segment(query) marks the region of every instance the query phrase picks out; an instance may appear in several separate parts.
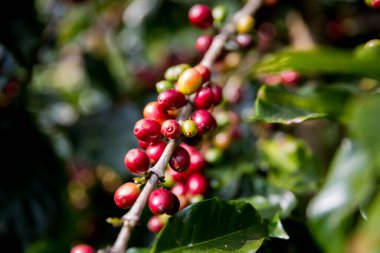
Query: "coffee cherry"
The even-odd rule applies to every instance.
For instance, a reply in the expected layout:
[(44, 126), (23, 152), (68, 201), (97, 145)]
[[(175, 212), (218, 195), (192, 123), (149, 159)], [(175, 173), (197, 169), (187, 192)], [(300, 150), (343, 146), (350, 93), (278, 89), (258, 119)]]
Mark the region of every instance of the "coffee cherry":
[(157, 141), (151, 143), (146, 150), (146, 153), (149, 158), (150, 162), (153, 164), (157, 163), (165, 149), (167, 144), (165, 142), (161, 141)]
[(197, 134), (197, 130), (196, 123), (192, 120), (186, 120), (182, 122), (181, 127), (182, 132), (184, 135), (184, 136), (189, 138), (193, 137)]
[(157, 121), (157, 122), (161, 124), (164, 121), (171, 118), (163, 106), (158, 103), (159, 102), (154, 101), (149, 103), (144, 107), (143, 114), (144, 118), (148, 119), (152, 119)]
[(115, 192), (114, 195), (114, 200), (117, 206), (124, 209), (132, 206), (133, 205), (140, 194), (141, 191), (137, 184), (131, 182), (127, 182), (119, 187)]
[(205, 156), (204, 156), (206, 161), (210, 163), (214, 163), (218, 162), (222, 159), (223, 153), (221, 149), (214, 147), (209, 149), (205, 152)]
[(186, 95), (189, 95), (195, 92), (202, 84), (202, 77), (200, 73), (195, 69), (194, 68), (190, 68), (190, 69), (185, 70), (180, 76), (177, 83), (177, 90)]
[(96, 253), (95, 249), (92, 247), (86, 244), (80, 244), (75, 246), (71, 249), (70, 253)]
[(371, 7), (374, 9), (380, 9), (380, 0), (372, 0)]
[(137, 121), (134, 127), (134, 133), (137, 139), (140, 140), (147, 142), (151, 142), (159, 139), (161, 135), (161, 126), (156, 120), (150, 119), (142, 119), (138, 121)]
[(214, 20), (214, 24), (220, 25), (221, 24), (225, 21), (228, 13), (227, 14), (227, 9), (225, 5), (217, 5), (219, 6), (215, 6), (212, 10), (212, 15)]
[(246, 49), (252, 46), (253, 44), (253, 40), (252, 35), (248, 34), (238, 34), (236, 37), (236, 42), (240, 49)]
[(223, 150), (227, 149), (231, 145), (232, 139), (231, 133), (229, 132), (223, 131), (225, 132), (220, 132), (215, 135), (213, 139), (213, 143), (215, 147), (220, 149)]
[(201, 53), (206, 53), (212, 43), (213, 39), (213, 36), (206, 34), (199, 36), (195, 43), (195, 46), (197, 50)]
[(138, 174), (142, 174), (146, 172), (149, 168), (150, 162), (149, 163), (149, 158), (146, 153), (139, 149), (135, 148), (128, 151), (124, 158), (124, 163), (131, 173)]
[(157, 93), (160, 93), (169, 89), (173, 89), (174, 87), (173, 83), (170, 83), (172, 82), (165, 80), (163, 80), (156, 83), (156, 89)]
[(206, 162), (202, 153), (196, 150), (189, 152), (190, 158), (190, 163), (189, 167), (187, 171), (189, 171), (193, 173), (199, 172), (206, 166)]
[(174, 89), (169, 89), (159, 94), (157, 100), (160, 105), (167, 110), (172, 109), (170, 110), (177, 109), (178, 109), (182, 107), (186, 104), (186, 99), (184, 95), (180, 92)]
[(206, 110), (202, 109), (198, 109), (192, 114), (191, 119), (192, 120), (196, 123), (198, 134), (202, 135), (212, 131), (216, 126), (216, 122), (213, 116)]
[(187, 181), (188, 193), (195, 195), (199, 194), (203, 195), (207, 192), (208, 184), (207, 180), (204, 175), (200, 174), (195, 174), (191, 176), (190, 176)]
[(295, 84), (299, 81), (300, 77), (299, 73), (295, 71), (289, 70), (290, 71), (285, 71), (280, 73), (281, 80), (283, 84), (287, 85), (291, 85)]
[(203, 87), (198, 90), (194, 99), (194, 105), (196, 109), (209, 109), (214, 103), (214, 94), (212, 88), (208, 87)]
[(185, 183), (181, 182), (176, 182), (172, 187), (170, 190), (171, 192), (177, 196), (177, 197), (186, 195), (187, 191), (187, 187)]
[(189, 11), (188, 16), (190, 23), (197, 27), (201, 29), (206, 29), (212, 26), (213, 22), (213, 18), (212, 13), (208, 6), (207, 6), (203, 4), (197, 4), (193, 6), (192, 6), (190, 10)]
[(152, 192), (149, 197), (148, 204), (149, 207), (151, 211), (155, 214), (166, 214), (171, 215), (175, 213), (179, 210), (179, 206), (180, 204), (178, 199), (177, 196), (170, 192), (170, 191), (163, 188), (159, 188)]
[(169, 139), (177, 139), (181, 134), (181, 125), (175, 120), (171, 120), (173, 119), (164, 121), (161, 127), (161, 132), (164, 136), (165, 137)]
[(173, 82), (177, 81), (179, 77), (185, 70), (190, 68), (190, 65), (186, 64), (180, 64), (171, 67), (166, 70), (164, 75), (166, 80)]
[(253, 17), (249, 15), (246, 15), (239, 18), (236, 24), (236, 31), (239, 33), (247, 33), (251, 31), (254, 25), (254, 19)]
[(198, 71), (201, 75), (202, 81), (202, 83), (206, 83), (206, 82), (210, 81), (211, 76), (211, 72), (210, 69), (202, 65), (199, 64), (195, 66), (194, 69)]
[(156, 215), (154, 215), (148, 220), (147, 225), (148, 228), (151, 232), (156, 233), (157, 233), (163, 228), (164, 224), (161, 219), (160, 216)]
[(146, 149), (151, 143), (150, 141), (146, 142), (144, 141), (138, 140), (138, 144), (142, 149)]
[(169, 164), (172, 169), (179, 172), (183, 172), (184, 171), (189, 167), (190, 163), (190, 157), (188, 153), (183, 147), (179, 146), (178, 146), (173, 153), (169, 161)]
[(218, 105), (222, 100), (222, 89), (219, 85), (214, 83), (211, 87), (212, 91), (213, 91), (214, 99), (214, 105)]

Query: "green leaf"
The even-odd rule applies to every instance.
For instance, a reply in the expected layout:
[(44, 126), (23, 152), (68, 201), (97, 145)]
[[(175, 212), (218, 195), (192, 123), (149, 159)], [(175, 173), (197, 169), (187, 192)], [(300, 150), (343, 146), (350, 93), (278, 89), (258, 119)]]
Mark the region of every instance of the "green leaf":
[(150, 252), (150, 249), (148, 248), (140, 248), (132, 247), (134, 248), (130, 248), (125, 252), (128, 253), (146, 253)]
[(324, 117), (335, 118), (339, 118), (351, 93), (349, 90), (339, 86), (324, 86), (316, 87), (306, 86), (297, 90), (296, 92), (292, 92), (286, 89), (282, 86), (270, 86), (264, 85), (259, 89), (255, 105), (255, 115), (253, 119), (270, 123), (280, 123), (284, 124), (299, 123), (306, 120)]
[(366, 198), (371, 189), (372, 182), (375, 178), (372, 176), (373, 164), (370, 155), (363, 147), (349, 140), (344, 140), (331, 166), (325, 183), (318, 195), (310, 202), (307, 213), (311, 230), (317, 240), (327, 253), (343, 252), (345, 241), (347, 237), (347, 232), (354, 219), (354, 213), (358, 211), (358, 207), (362, 201)]
[(303, 141), (287, 135), (279, 134), (270, 139), (264, 139), (258, 142), (258, 149), (262, 158), (263, 166), (268, 167), (268, 178), (272, 185), (285, 189), (288, 189), (296, 193), (304, 193), (314, 191), (320, 176), (319, 173), (319, 165), (314, 158), (310, 149)]
[(216, 198), (211, 199), (196, 203), (184, 209), (171, 218), (166, 226), (159, 234), (152, 248), (152, 252), (224, 252), (228, 251), (239, 252), (256, 252), (268, 234), (268, 224), (262, 219), (257, 211), (249, 204), (242, 201), (226, 201)]
[(305, 51), (283, 51), (265, 58), (253, 67), (253, 73), (257, 75), (264, 74), (278, 73), (279, 72), (290, 69), (295, 70), (303, 74), (341, 74), (360, 77), (368, 77), (380, 80), (380, 74), (379, 70), (380, 62), (380, 58), (370, 58), (356, 57), (351, 51), (347, 51), (329, 48), (320, 48), (315, 50)]

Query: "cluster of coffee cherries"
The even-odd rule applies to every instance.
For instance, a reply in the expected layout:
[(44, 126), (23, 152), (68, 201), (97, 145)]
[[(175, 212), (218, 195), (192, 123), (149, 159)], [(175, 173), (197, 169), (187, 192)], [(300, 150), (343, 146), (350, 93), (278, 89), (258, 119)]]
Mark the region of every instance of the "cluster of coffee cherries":
[(380, 0), (365, 0), (365, 3), (369, 6), (373, 8), (373, 9), (380, 10)]
[[(207, 6), (203, 4), (195, 4), (190, 10), (188, 14), (190, 22), (195, 26), (201, 29), (218, 28), (221, 26), (226, 19), (228, 14), (227, 9), (224, 5), (219, 5), (211, 9)], [(251, 15), (246, 15), (239, 18), (236, 24), (235, 29), (237, 33), (232, 42), (239, 49), (247, 49), (253, 45), (253, 37), (250, 33), (254, 25), (254, 19)], [(200, 35), (197, 39), (195, 43), (195, 47), (200, 53), (204, 54), (209, 48), (214, 38), (214, 33), (210, 32)], [(213, 29), (212, 31), (215, 32), (219, 29)]]
[(289, 86), (293, 86), (298, 84), (301, 78), (301, 77), (298, 71), (294, 70), (287, 70), (279, 73), (271, 74), (267, 74), (263, 76), (259, 77), (260, 80), (268, 85), (273, 86), (283, 84), (281, 85)]

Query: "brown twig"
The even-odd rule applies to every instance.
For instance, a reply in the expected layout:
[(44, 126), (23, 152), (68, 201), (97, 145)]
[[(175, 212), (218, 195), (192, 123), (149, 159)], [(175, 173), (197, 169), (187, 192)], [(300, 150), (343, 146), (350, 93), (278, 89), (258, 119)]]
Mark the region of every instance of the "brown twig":
[[(162, 155), (159, 160), (150, 170), (152, 174), (132, 208), (123, 216), (124, 223), (113, 246), (106, 252), (113, 253), (125, 253), (129, 239), (133, 230), (140, 218), (142, 212), (147, 202), (149, 196), (159, 182), (160, 178), (164, 176), (164, 173), (170, 158), (180, 140), (170, 140), (167, 145)], [(261, 0), (249, 0), (242, 9), (235, 14), (230, 22), (227, 23), (221, 30), (219, 34), (215, 36), (213, 42), (200, 63), (202, 65), (211, 69), (213, 64), (222, 50), (229, 36), (235, 32), (235, 24), (239, 18), (245, 15), (251, 15), (261, 6)], [(189, 118), (193, 108), (189, 102), (182, 110), (179, 120), (180, 122)], [(105, 251), (97, 251), (101, 253)]]

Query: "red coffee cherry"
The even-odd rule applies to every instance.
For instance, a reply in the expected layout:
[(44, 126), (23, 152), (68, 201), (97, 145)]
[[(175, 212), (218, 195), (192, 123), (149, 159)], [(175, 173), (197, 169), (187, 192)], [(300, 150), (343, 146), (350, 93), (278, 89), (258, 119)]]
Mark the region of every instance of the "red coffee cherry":
[(202, 84), (202, 77), (200, 73), (194, 68), (189, 68), (184, 71), (180, 76), (178, 80), (177, 85), (176, 87), (178, 91), (186, 95), (189, 95), (193, 93), (198, 90), (198, 89)]
[(178, 109), (182, 107), (186, 104), (186, 99), (183, 93), (180, 92), (174, 89), (171, 89), (164, 91), (159, 94), (157, 99), (158, 103), (159, 104), (165, 109), (167, 110), (171, 110)]
[(95, 249), (92, 247), (86, 244), (80, 244), (75, 246), (71, 249), (70, 253), (96, 253)]
[(213, 24), (213, 18), (212, 13), (208, 6), (207, 6), (203, 4), (197, 4), (193, 6), (190, 8), (188, 15), (190, 23), (197, 27), (201, 29), (206, 29), (212, 26)]
[(131, 182), (127, 182), (119, 187), (115, 192), (114, 195), (114, 199), (115, 203), (119, 208), (123, 208), (124, 209), (132, 206), (133, 205), (140, 194), (141, 191), (137, 184)]
[(196, 41), (195, 44), (196, 49), (201, 53), (206, 53), (212, 43), (213, 39), (213, 37), (212, 35), (204, 34), (200, 36), (199, 36)]
[(151, 143), (146, 150), (146, 153), (149, 158), (150, 162), (153, 164), (157, 163), (159, 159), (164, 151), (167, 144), (165, 142), (161, 141), (157, 141)]
[(156, 120), (150, 119), (141, 119), (135, 123), (134, 130), (134, 134), (138, 140), (141, 140), (147, 142), (151, 142), (159, 139), (161, 135), (161, 125)]
[(138, 144), (142, 149), (146, 149), (151, 143), (150, 141), (146, 142), (144, 141), (138, 140)]
[(201, 75), (202, 79), (202, 83), (206, 83), (206, 82), (210, 81), (211, 76), (211, 72), (210, 69), (202, 65), (199, 64), (195, 66), (194, 69), (198, 71)]
[(208, 184), (206, 177), (204, 175), (197, 173), (199, 174), (194, 174), (189, 177), (187, 181), (187, 182), (188, 193), (195, 195), (199, 194), (203, 195), (207, 192)]
[(187, 187), (185, 183), (181, 182), (177, 182), (171, 187), (170, 191), (177, 196), (177, 197), (186, 195), (187, 191)]
[(127, 168), (131, 173), (138, 174), (142, 174), (146, 172), (149, 168), (150, 162), (149, 163), (149, 158), (145, 152), (139, 149), (135, 148), (128, 151), (124, 158), (124, 163)]
[(202, 135), (212, 131), (216, 126), (216, 122), (213, 116), (206, 110), (202, 109), (198, 109), (192, 114), (191, 119), (196, 123), (198, 134)]
[(163, 122), (161, 128), (161, 132), (166, 138), (171, 139), (177, 139), (181, 134), (182, 130), (181, 129), (181, 125), (175, 120), (171, 119)]
[(179, 206), (180, 204), (178, 199), (176, 195), (175, 195), (171, 192), (170, 191), (163, 188), (159, 188), (152, 192), (149, 197), (148, 204), (149, 207), (151, 211), (155, 214), (166, 214), (171, 215), (175, 213), (179, 210)]
[(194, 104), (195, 108), (200, 109), (209, 109), (214, 103), (214, 94), (212, 88), (208, 87), (203, 87), (198, 90), (194, 99)]
[(290, 70), (288, 71), (284, 71), (280, 73), (281, 80), (284, 85), (293, 85), (297, 83), (299, 81), (300, 77), (299, 73), (296, 71)]
[(164, 121), (171, 118), (164, 107), (157, 102), (155, 101), (148, 103), (145, 107), (143, 111), (143, 114), (144, 118), (148, 119), (152, 119), (157, 121), (157, 122), (161, 124)]
[(188, 152), (182, 147), (178, 146), (173, 153), (169, 161), (169, 164), (172, 169), (176, 171), (181, 172), (185, 171), (189, 167), (190, 163), (190, 157)]
[(189, 171), (190, 171), (193, 173), (199, 172), (206, 166), (206, 162), (202, 153), (196, 150), (189, 152), (190, 158), (190, 164), (188, 170)]
[(214, 105), (218, 105), (222, 100), (222, 87), (217, 84), (214, 83), (211, 87), (212, 90), (214, 95)]
[(380, 9), (380, 0), (372, 0), (371, 5), (372, 8), (375, 9)]
[(147, 225), (148, 228), (151, 232), (156, 233), (157, 233), (163, 228), (164, 224), (159, 216), (155, 215), (148, 220)]
[(248, 34), (238, 34), (236, 37), (236, 42), (240, 49), (246, 49), (252, 46), (253, 44), (253, 40), (252, 35)]

